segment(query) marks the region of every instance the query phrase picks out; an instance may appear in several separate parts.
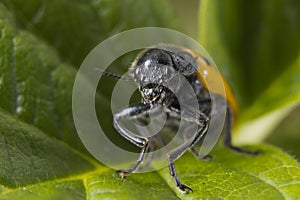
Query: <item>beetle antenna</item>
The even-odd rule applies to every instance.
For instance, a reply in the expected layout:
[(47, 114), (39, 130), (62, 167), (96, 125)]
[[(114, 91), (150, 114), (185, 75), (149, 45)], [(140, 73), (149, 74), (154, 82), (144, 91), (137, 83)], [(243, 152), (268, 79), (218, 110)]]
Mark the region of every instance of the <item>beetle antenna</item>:
[(108, 76), (118, 80), (134, 81), (134, 79), (130, 77), (126, 77), (122, 76), (109, 72), (106, 71), (99, 68), (95, 68), (95, 71), (106, 76)]

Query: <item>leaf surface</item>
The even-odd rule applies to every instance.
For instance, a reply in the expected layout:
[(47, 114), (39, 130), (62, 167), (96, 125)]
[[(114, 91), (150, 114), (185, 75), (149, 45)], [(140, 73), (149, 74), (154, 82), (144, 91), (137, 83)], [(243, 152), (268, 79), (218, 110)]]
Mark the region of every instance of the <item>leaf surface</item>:
[[(239, 114), (237, 120), (236, 137), (236, 141), (240, 143), (260, 142), (269, 136), (278, 123), (290, 112), (295, 104), (300, 102), (300, 38), (299, 40), (300, 30), (297, 19), (300, 17), (300, 2), (280, 0), (273, 2), (267, 0), (263, 1), (256, 0), (249, 2), (244, 2), (236, 0), (223, 1), (211, 0), (213, 1), (203, 0), (200, 5), (199, 18), (199, 40), (214, 59), (218, 66), (232, 86), (240, 105)], [(271, 2), (272, 8), (269, 7)]]

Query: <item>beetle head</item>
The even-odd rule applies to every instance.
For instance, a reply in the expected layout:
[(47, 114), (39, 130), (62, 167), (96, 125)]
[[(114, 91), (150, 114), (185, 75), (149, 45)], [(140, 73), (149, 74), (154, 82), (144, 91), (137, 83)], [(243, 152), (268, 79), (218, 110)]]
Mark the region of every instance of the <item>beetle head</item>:
[(167, 63), (158, 62), (159, 60), (152, 58), (154, 57), (150, 57), (142, 62), (138, 62), (136, 66), (133, 66), (133, 73), (135, 82), (139, 85), (139, 89), (142, 95), (143, 99), (145, 103), (161, 103), (165, 101), (167, 97), (168, 97), (173, 93), (166, 87), (171, 81), (178, 73), (170, 64), (166, 65)]

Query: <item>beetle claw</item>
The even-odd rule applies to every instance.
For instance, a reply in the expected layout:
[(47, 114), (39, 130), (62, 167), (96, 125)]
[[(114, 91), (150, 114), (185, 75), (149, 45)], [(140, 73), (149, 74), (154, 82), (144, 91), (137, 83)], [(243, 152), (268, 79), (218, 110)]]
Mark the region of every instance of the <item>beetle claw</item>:
[(129, 175), (131, 174), (129, 173), (132, 173), (127, 170), (117, 170), (116, 173), (124, 179), (125, 178)]
[(183, 184), (179, 184), (177, 187), (179, 188), (181, 192), (185, 193), (189, 193), (194, 191), (189, 187)]

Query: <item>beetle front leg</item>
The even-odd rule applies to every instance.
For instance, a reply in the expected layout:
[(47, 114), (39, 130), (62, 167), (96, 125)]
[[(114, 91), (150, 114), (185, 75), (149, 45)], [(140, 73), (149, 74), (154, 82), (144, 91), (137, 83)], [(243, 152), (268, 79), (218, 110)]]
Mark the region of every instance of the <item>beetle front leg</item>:
[(140, 155), (136, 163), (130, 168), (126, 170), (122, 169), (121, 170), (117, 170), (117, 173), (121, 175), (123, 179), (131, 173), (137, 170), (139, 166), (143, 161), (146, 153), (148, 149), (148, 138), (144, 137), (137, 136), (133, 133), (127, 129), (123, 127), (122, 126), (119, 122), (122, 119), (128, 119), (136, 117), (144, 113), (149, 111), (151, 107), (149, 104), (137, 104), (124, 109), (114, 115), (114, 126), (117, 131), (126, 139), (133, 143), (135, 145), (141, 148), (142, 148)]
[(143, 161), (145, 156), (146, 151), (147, 153), (148, 147), (148, 141), (145, 137), (146, 141), (145, 139), (145, 144), (142, 148), (142, 150), (139, 157), (137, 161), (133, 166), (126, 170), (122, 169), (116, 171), (116, 173), (120, 175), (123, 178), (127, 177), (129, 175), (136, 170), (137, 170), (140, 165)]

